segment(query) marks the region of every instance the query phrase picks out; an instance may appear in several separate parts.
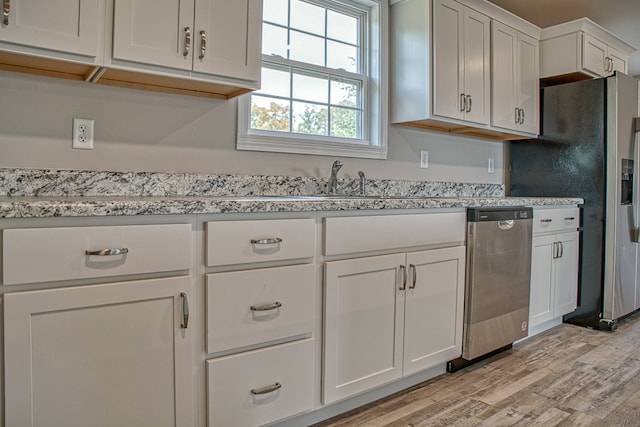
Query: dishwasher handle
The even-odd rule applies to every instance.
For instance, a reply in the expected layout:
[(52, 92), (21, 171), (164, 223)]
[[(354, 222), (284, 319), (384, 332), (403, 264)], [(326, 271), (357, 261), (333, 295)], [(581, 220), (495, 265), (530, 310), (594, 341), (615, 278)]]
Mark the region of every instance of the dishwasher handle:
[(513, 228), (515, 224), (515, 221), (513, 220), (501, 220), (503, 221), (498, 221), (497, 226), (502, 230), (508, 230)]

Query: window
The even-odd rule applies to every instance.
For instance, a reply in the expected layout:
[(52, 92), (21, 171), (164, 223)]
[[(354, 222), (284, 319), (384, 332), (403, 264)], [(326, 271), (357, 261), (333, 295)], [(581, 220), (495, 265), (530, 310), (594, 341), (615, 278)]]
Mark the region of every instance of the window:
[(239, 98), (238, 131), (237, 149), (374, 158), (386, 158), (386, 98), (386, 36), (387, 9), (380, 0), (264, 0), (263, 8), (261, 89)]

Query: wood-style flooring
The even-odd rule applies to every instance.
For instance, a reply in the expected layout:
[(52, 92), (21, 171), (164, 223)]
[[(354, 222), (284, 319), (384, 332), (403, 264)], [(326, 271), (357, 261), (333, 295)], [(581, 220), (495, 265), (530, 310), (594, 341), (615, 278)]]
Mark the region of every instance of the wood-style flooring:
[(598, 426), (640, 426), (640, 315), (635, 314), (612, 333), (563, 324), (524, 342), (516, 344), (512, 349), (452, 374), (448, 373), (390, 397), (316, 425), (322, 427), (364, 426), (368, 427), (433, 426)]

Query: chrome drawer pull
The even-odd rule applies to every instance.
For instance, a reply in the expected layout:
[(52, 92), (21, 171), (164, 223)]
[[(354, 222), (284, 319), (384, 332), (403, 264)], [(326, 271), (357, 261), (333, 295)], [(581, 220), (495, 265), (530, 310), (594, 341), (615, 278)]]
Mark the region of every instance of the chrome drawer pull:
[(270, 393), (275, 391), (281, 388), (282, 386), (279, 382), (275, 382), (277, 383), (268, 386), (257, 388), (251, 389), (251, 394), (256, 395), (261, 395)]
[(410, 289), (414, 289), (416, 288), (417, 276), (417, 270), (415, 265), (411, 264), (410, 263), (409, 268), (412, 272), (412, 283), (409, 287)]
[(402, 272), (402, 282), (400, 288), (398, 289), (402, 291), (406, 290), (407, 278), (407, 273), (406, 268), (404, 265), (400, 265), (399, 267)]
[(191, 31), (189, 27), (185, 27), (184, 29), (185, 35), (185, 43), (184, 48), (183, 55), (185, 58), (189, 55), (191, 46)]
[(180, 297), (181, 295), (182, 301), (182, 319), (181, 328), (185, 329), (188, 327), (189, 317), (189, 305), (188, 296), (185, 292), (181, 292)]
[(201, 40), (201, 44), (199, 58), (201, 60), (203, 60), (205, 56), (206, 50), (206, 34), (204, 30), (201, 30), (200, 32)]
[(106, 248), (104, 249), (92, 251), (86, 250), (85, 253), (87, 255), (104, 256), (108, 256), (123, 255), (128, 253), (129, 252), (128, 248)]
[(263, 239), (252, 239), (250, 240), (251, 244), (265, 245), (282, 243), (284, 239), (278, 238), (267, 238)]
[(9, 24), (10, 4), (10, 0), (3, 0), (3, 14), (2, 23), (4, 26), (8, 26)]
[(565, 217), (564, 220), (567, 221), (571, 221), (575, 220), (575, 217)]
[(540, 222), (543, 223), (551, 223), (552, 221), (552, 219), (541, 219)]
[(254, 305), (250, 306), (250, 310), (256, 312), (269, 311), (278, 309), (282, 307), (282, 303), (278, 301), (272, 303), (259, 305)]

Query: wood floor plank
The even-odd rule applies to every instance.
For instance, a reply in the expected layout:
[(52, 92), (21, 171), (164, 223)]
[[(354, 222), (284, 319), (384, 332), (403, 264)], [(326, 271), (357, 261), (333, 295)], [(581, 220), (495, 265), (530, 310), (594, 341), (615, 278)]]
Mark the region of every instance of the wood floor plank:
[(515, 345), (512, 349), (452, 374), (448, 373), (348, 414), (320, 423), (315, 427), (424, 427), (511, 426), (520, 427), (541, 426), (578, 427), (625, 426), (640, 427), (640, 314), (636, 314), (621, 324), (616, 332), (605, 332), (564, 324)]

